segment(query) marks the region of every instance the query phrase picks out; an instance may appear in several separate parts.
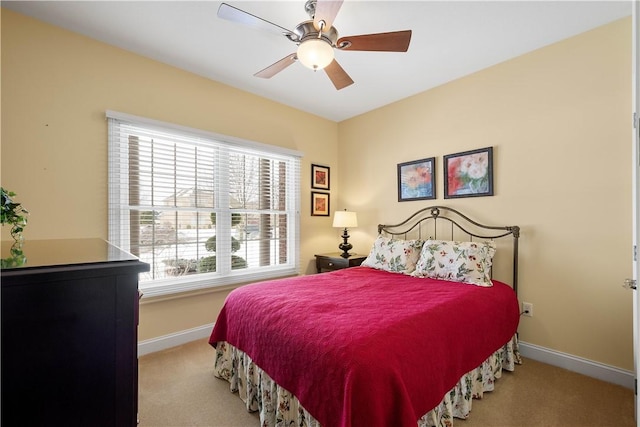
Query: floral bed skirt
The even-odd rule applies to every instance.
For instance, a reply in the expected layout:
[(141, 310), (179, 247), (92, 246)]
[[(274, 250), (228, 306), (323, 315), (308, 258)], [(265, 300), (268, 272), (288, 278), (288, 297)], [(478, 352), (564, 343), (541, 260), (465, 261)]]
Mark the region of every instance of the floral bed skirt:
[[(243, 352), (225, 342), (218, 342), (214, 370), (215, 376), (228, 381), (232, 392), (238, 392), (239, 396), (246, 404), (247, 410), (251, 412), (259, 411), (261, 427), (281, 427), (294, 425), (300, 427), (321, 427), (320, 423), (311, 416), (291, 393), (279, 386)], [(445, 395), (441, 403), (418, 420), (418, 427), (452, 427), (454, 418), (467, 419), (472, 407), (472, 400), (482, 398), (484, 392), (493, 391), (495, 380), (501, 377), (502, 370), (513, 371), (516, 365), (521, 363), (516, 335), (512, 339), (494, 353), (479, 366), (463, 376), (452, 390)]]

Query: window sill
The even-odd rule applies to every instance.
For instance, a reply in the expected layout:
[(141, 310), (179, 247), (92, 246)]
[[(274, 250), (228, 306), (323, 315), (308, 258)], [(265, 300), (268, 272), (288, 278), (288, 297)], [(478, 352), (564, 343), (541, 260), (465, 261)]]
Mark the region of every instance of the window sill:
[(209, 277), (201, 277), (195, 276), (193, 280), (189, 281), (179, 280), (173, 280), (146, 286), (142, 282), (139, 287), (142, 294), (141, 302), (152, 299), (155, 301), (161, 299), (168, 299), (181, 297), (185, 294), (193, 295), (200, 293), (221, 292), (228, 291), (243, 285), (260, 281), (296, 276), (300, 273), (293, 268), (289, 269), (279, 269), (268, 272), (263, 271), (252, 273), (226, 276), (206, 275)]

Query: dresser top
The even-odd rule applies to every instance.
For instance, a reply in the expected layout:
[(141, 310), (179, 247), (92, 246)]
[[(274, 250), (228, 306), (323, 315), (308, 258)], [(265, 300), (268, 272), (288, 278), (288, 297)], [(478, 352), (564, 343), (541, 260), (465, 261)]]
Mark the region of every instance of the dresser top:
[(2, 241), (0, 255), (3, 261), (3, 270), (12, 270), (36, 267), (44, 267), (98, 263), (130, 261), (138, 261), (137, 257), (99, 238), (88, 238), (86, 239), (63, 239), (41, 240), (25, 240), (21, 246), (22, 256), (16, 256), (10, 251), (15, 241)]

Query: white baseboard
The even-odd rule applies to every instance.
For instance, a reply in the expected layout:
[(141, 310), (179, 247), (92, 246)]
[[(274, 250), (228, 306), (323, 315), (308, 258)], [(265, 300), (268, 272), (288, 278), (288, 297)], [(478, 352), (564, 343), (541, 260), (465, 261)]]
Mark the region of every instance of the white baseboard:
[(213, 323), (163, 336), (147, 340), (141, 341), (138, 344), (138, 355), (141, 356), (151, 353), (174, 347), (193, 341), (209, 337), (214, 325)]
[[(631, 389), (634, 389), (634, 373), (629, 371), (568, 354), (525, 342), (519, 341), (520, 352), (523, 357), (562, 368)], [(205, 325), (156, 338), (139, 342), (138, 347), (138, 355), (141, 356), (184, 344), (193, 341), (206, 338), (211, 334), (214, 323)]]
[(604, 381), (622, 386), (630, 389), (634, 389), (634, 373), (629, 371), (579, 357), (521, 341), (519, 341), (519, 349), (522, 356), (527, 358), (582, 374), (594, 378)]

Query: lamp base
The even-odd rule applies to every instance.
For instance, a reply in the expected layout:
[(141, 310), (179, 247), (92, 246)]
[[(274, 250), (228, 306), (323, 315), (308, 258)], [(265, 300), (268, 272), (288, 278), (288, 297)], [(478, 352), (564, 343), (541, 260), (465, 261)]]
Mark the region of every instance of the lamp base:
[[(343, 252), (339, 255), (344, 258), (349, 258), (352, 254), (347, 251), (349, 250), (344, 250), (343, 248)], [(341, 247), (340, 249), (342, 249)]]
[(343, 240), (343, 243), (342, 243), (338, 246), (341, 251), (342, 249), (343, 253), (339, 255), (344, 258), (349, 258), (351, 255), (348, 251), (352, 249), (353, 248), (352, 244), (348, 243), (348, 238), (350, 237), (348, 234), (347, 228), (345, 228), (342, 236)]

